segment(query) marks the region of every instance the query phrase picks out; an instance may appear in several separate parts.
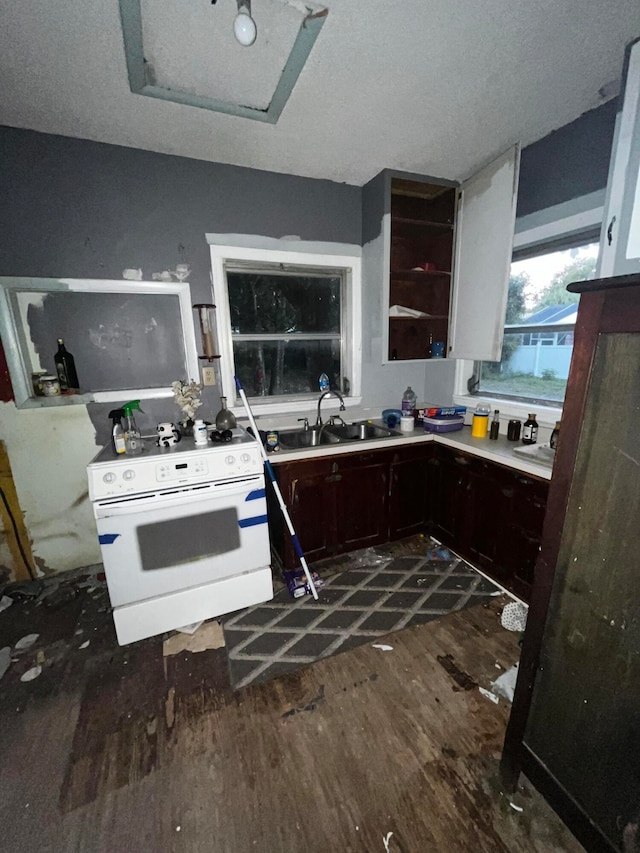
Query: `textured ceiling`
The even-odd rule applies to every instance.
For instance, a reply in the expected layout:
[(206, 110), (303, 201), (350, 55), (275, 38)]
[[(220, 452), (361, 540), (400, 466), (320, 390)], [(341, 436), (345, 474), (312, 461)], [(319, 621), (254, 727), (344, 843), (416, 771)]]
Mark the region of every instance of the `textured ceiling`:
[[(362, 184), (386, 166), (460, 180), (517, 140), (525, 146), (601, 103), (598, 89), (620, 75), (625, 44), (640, 34), (639, 0), (482, 0), (327, 0), (329, 16), (276, 126), (135, 95), (129, 89), (117, 0), (4, 0), (0, 9), (0, 123), (207, 160)], [(300, 19), (277, 0), (253, 0), (252, 10), (263, 44), (248, 49), (236, 46), (229, 28), (236, 0), (149, 0), (143, 0), (143, 13), (157, 11), (157, 19), (144, 27), (159, 73), (194, 91), (216, 84), (221, 92), (238, 91), (247, 99), (261, 104), (274, 79), (259, 57), (279, 53), (278, 37), (290, 39), (292, 22)], [(211, 68), (203, 68), (211, 38)]]

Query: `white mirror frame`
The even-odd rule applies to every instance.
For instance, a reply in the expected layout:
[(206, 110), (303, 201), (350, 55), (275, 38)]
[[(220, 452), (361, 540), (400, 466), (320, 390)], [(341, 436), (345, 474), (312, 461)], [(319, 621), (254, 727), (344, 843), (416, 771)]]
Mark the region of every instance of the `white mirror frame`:
[(141, 399), (173, 397), (171, 386), (153, 388), (125, 389), (110, 391), (89, 392), (84, 394), (55, 397), (34, 397), (30, 370), (20, 343), (17, 318), (14, 313), (10, 294), (22, 291), (35, 292), (77, 291), (82, 292), (177, 295), (179, 299), (185, 357), (186, 379), (199, 377), (199, 366), (193, 320), (190, 289), (188, 282), (145, 282), (125, 280), (32, 278), (0, 277), (0, 336), (2, 340), (14, 394), (15, 403), (18, 408), (35, 408), (58, 405), (81, 404), (91, 402), (115, 402), (123, 400), (123, 390), (130, 399)]

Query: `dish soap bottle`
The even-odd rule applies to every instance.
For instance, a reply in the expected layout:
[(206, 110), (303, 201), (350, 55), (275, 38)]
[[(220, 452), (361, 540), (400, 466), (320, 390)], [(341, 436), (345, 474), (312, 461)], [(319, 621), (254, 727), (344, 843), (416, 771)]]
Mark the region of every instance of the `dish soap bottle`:
[(417, 401), (417, 396), (410, 386), (408, 386), (402, 397), (401, 410), (403, 416), (411, 415), (413, 417)]
[(125, 415), (124, 409), (122, 408), (112, 410), (109, 414), (109, 417), (112, 421), (112, 435), (114, 451), (118, 454), (124, 454), (126, 450), (125, 445), (125, 438), (122, 426), (122, 419)]
[(128, 455), (138, 455), (142, 453), (143, 449), (143, 442), (141, 433), (136, 424), (133, 414), (134, 409), (143, 412), (139, 404), (139, 400), (134, 400), (123, 405), (124, 416), (125, 420), (124, 431), (125, 453)]
[(330, 390), (330, 384), (328, 375), (326, 373), (322, 373), (319, 378), (319, 389), (321, 393)]
[(490, 440), (497, 440), (499, 436), (499, 428), (500, 424), (499, 417), (499, 410), (494, 410), (494, 414), (490, 429), (490, 434), (489, 436)]
[(538, 429), (538, 425), (535, 414), (529, 414), (527, 419), (524, 424), (523, 430), (522, 441), (523, 445), (534, 445), (537, 441)]
[(234, 429), (237, 425), (236, 419), (232, 412), (227, 407), (227, 399), (225, 396), (221, 396), (220, 400), (221, 404), (221, 409), (217, 414), (215, 420), (216, 429), (219, 431)]
[(73, 356), (66, 349), (63, 339), (57, 339), (58, 346), (58, 350), (54, 356), (55, 365), (60, 384), (61, 391), (67, 391), (79, 389), (79, 384)]

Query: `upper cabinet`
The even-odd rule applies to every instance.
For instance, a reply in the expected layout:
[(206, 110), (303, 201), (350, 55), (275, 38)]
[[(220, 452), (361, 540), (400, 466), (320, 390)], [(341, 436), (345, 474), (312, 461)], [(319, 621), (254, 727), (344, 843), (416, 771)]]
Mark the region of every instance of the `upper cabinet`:
[(454, 227), (456, 204), (456, 188), (438, 184), (397, 178), (391, 178), (391, 235), (388, 308), (388, 359), (393, 360), (423, 359), (438, 355), (437, 348), (442, 347), (441, 357), (447, 352)]
[(500, 359), (514, 227), (519, 151), (514, 147), (461, 185), (455, 182), (390, 171), (383, 172), (363, 189), (363, 263), (366, 277), (380, 280), (382, 297), (383, 362), (431, 360), (435, 362), (447, 357), (495, 360)]
[(611, 158), (600, 250), (598, 276), (603, 278), (640, 272), (640, 38), (627, 47), (623, 72), (624, 83), (621, 93)]

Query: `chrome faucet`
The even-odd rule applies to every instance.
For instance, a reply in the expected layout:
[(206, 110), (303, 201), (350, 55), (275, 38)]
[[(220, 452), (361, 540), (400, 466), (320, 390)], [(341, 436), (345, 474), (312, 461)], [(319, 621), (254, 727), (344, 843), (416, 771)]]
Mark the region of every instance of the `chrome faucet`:
[(321, 404), (324, 398), (329, 395), (333, 394), (337, 396), (340, 400), (340, 404), (339, 411), (346, 411), (343, 398), (340, 392), (330, 389), (323, 392), (320, 396), (318, 401), (317, 412), (316, 427), (322, 427), (323, 423), (321, 416)]

